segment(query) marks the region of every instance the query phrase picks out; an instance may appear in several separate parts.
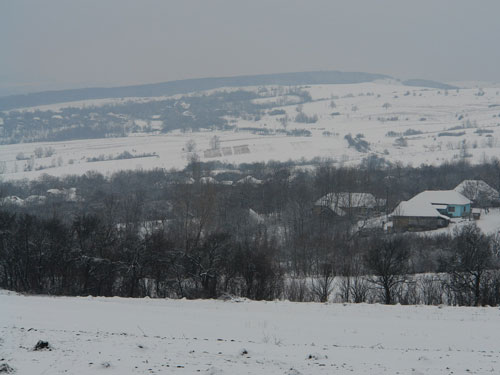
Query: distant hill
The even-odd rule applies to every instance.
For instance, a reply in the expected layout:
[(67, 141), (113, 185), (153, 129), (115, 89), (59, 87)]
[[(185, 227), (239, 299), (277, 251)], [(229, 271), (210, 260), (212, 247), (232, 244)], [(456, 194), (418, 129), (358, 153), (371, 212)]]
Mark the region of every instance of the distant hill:
[(143, 97), (160, 96), (182, 94), (197, 91), (214, 89), (224, 87), (256, 86), (263, 85), (286, 85), (331, 84), (343, 84), (369, 82), (380, 79), (392, 78), (386, 75), (357, 72), (323, 71), (316, 71), (312, 72), (303, 72), (272, 74), (211, 78), (188, 79), (151, 84), (104, 88), (89, 88), (49, 91), (20, 95), (0, 97), (0, 110), (5, 110), (74, 101), (110, 98)]

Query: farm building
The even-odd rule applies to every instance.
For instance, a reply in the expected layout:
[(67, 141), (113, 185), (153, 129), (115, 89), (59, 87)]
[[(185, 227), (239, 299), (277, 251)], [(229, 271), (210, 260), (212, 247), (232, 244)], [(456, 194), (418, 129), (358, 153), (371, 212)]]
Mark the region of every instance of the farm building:
[(470, 200), (455, 190), (446, 190), (444, 191), (425, 191), (418, 194), (409, 200), (401, 202), (396, 208), (391, 215), (393, 223), (393, 227), (395, 231), (406, 231), (431, 230), (445, 227), (449, 224), (450, 218), (470, 217), (472, 213)]
[(413, 199), (408, 201), (404, 201), (399, 204), (390, 216), (392, 217), (394, 231), (419, 231), (436, 229), (448, 226), (450, 219), (449, 217), (442, 214), (429, 202), (421, 202)]
[(418, 194), (409, 201), (422, 204), (429, 203), (440, 213), (444, 215), (452, 218), (469, 216), (471, 213), (471, 207), (472, 201), (455, 190), (427, 190)]
[(319, 213), (323, 213), (327, 212), (334, 215), (342, 217), (343, 216), (367, 216), (375, 212), (380, 211), (385, 204), (385, 199), (378, 199), (369, 193), (356, 193), (340, 192), (338, 193), (330, 193), (322, 197), (315, 202), (314, 207), (315, 212)]
[(235, 182), (234, 185), (241, 185), (245, 184), (252, 185), (260, 185), (264, 182), (252, 176), (249, 175)]

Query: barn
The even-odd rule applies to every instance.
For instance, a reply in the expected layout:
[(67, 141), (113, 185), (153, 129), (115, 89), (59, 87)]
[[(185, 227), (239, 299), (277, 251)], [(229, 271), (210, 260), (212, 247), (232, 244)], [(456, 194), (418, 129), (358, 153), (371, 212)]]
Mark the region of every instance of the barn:
[(398, 232), (405, 231), (417, 231), (432, 230), (448, 226), (450, 221), (449, 217), (442, 214), (430, 203), (424, 203), (413, 200), (408, 201), (404, 201), (399, 204), (390, 216), (391, 216), (393, 224), (393, 230)]

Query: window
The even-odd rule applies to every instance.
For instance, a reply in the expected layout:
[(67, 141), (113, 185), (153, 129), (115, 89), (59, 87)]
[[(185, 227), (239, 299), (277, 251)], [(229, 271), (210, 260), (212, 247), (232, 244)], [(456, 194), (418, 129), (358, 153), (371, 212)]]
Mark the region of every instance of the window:
[(451, 206), (448, 206), (448, 212), (455, 212), (455, 207)]

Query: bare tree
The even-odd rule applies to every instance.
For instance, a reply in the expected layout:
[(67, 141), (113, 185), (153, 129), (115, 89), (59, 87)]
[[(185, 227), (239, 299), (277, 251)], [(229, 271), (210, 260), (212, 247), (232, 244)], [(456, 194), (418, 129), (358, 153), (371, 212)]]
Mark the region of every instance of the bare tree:
[(220, 148), (220, 137), (219, 137), (216, 135), (214, 135), (210, 140), (210, 149), (215, 150), (221, 149)]
[(196, 152), (196, 143), (193, 139), (189, 139), (186, 143), (184, 148), (186, 152)]
[(492, 265), (492, 260), (491, 241), (474, 223), (455, 230), (455, 240), (453, 246), (450, 262), (450, 283), (452, 288), (456, 294), (458, 304), (471, 304), (478, 306), (482, 304), (481, 293), (483, 278), (486, 272)]
[(327, 302), (331, 293), (332, 293), (334, 286), (335, 272), (335, 268), (333, 262), (322, 262), (318, 267), (318, 274), (312, 278), (312, 283), (311, 290), (314, 296), (321, 302)]
[(397, 287), (405, 282), (406, 276), (409, 271), (409, 249), (403, 237), (399, 236), (394, 236), (390, 237), (375, 239), (373, 244), (368, 250), (365, 256), (365, 263), (368, 269), (373, 273), (373, 277), (369, 281), (383, 289), (384, 303), (389, 304), (394, 303), (394, 292)]

